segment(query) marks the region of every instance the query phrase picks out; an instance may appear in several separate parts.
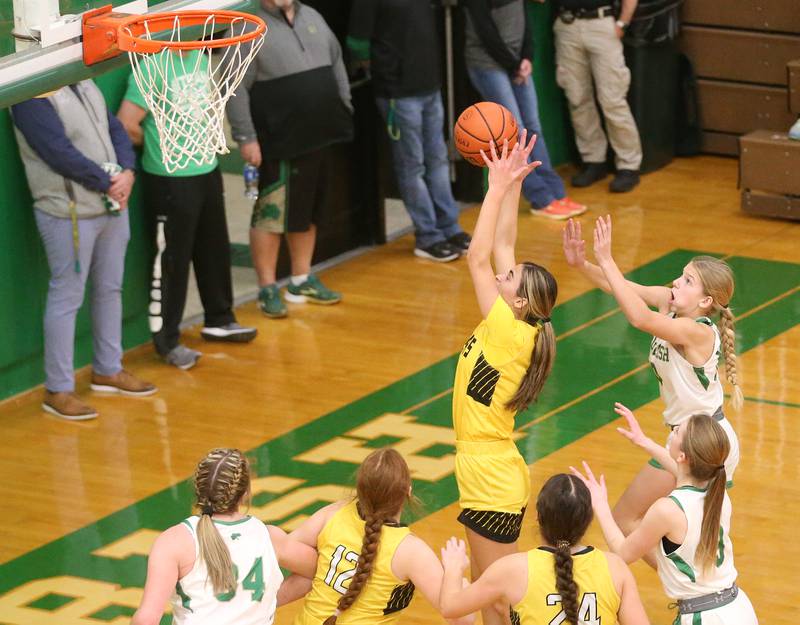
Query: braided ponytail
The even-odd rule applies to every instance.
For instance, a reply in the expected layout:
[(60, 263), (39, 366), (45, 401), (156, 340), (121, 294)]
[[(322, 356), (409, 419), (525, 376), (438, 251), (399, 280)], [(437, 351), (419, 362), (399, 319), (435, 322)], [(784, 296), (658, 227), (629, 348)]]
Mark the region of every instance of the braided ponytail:
[(397, 516), (410, 496), (411, 482), (410, 472), (404, 458), (395, 450), (388, 448), (374, 451), (365, 459), (358, 470), (356, 491), (358, 510), (365, 522), (363, 539), (360, 553), (354, 574), (344, 595), (339, 599), (335, 613), (326, 619), (322, 625), (335, 625), (338, 616), (353, 605), (369, 581), (378, 552), (384, 524)]
[(571, 553), (571, 545), (567, 540), (558, 541), (555, 553), (555, 565), (556, 587), (561, 598), (561, 605), (566, 617), (567, 622), (573, 625), (578, 625), (578, 587), (573, 578), (573, 563)]
[(204, 562), (215, 594), (235, 591), (238, 582), (233, 574), (233, 564), (229, 550), (212, 520), (212, 514), (235, 512), (242, 500), (249, 491), (250, 482), (249, 469), (245, 456), (237, 449), (214, 449), (199, 463), (195, 473), (195, 483), (196, 505), (202, 510), (197, 529), (197, 534), (199, 549), (199, 559)]
[(738, 381), (737, 364), (737, 357), (735, 349), (735, 340), (734, 317), (729, 307), (725, 306), (720, 308), (720, 330), (722, 350), (725, 362), (725, 371), (727, 380), (733, 386), (732, 404), (736, 412), (740, 411), (743, 405), (743, 393)]
[(593, 518), (591, 497), (587, 487), (575, 475), (557, 474), (549, 479), (541, 489), (536, 504), (540, 533), (546, 542), (555, 546), (554, 563), (557, 590), (561, 598), (561, 605), (569, 624), (579, 625), (579, 589), (573, 577), (573, 563), (571, 548), (581, 540)]
[(365, 533), (355, 573), (350, 582), (347, 592), (338, 600), (336, 612), (325, 620), (323, 625), (335, 625), (339, 614), (350, 608), (362, 591), (371, 575), (374, 561), (377, 555), (384, 519), (372, 515), (365, 520)]
[(696, 256), (690, 262), (697, 272), (703, 287), (704, 293), (712, 299), (711, 309), (719, 313), (720, 340), (725, 361), (725, 371), (727, 380), (733, 386), (732, 404), (735, 410), (739, 411), (743, 404), (743, 394), (739, 385), (735, 347), (734, 317), (729, 307), (734, 291), (734, 275), (732, 270), (726, 262), (717, 258), (709, 256)]

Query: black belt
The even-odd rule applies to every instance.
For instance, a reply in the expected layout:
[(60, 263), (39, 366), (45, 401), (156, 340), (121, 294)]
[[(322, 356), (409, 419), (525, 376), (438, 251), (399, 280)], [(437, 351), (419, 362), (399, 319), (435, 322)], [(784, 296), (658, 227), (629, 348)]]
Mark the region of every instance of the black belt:
[(614, 10), (612, 6), (605, 6), (593, 9), (560, 9), (558, 16), (561, 21), (567, 24), (569, 24), (575, 21), (575, 19), (593, 19), (614, 16)]

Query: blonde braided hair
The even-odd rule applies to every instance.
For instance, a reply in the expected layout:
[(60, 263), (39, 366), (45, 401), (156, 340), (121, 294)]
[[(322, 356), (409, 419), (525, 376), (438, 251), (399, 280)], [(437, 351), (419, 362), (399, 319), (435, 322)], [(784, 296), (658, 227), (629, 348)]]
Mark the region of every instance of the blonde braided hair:
[(200, 560), (205, 563), (215, 594), (235, 591), (237, 584), (229, 551), (212, 520), (212, 514), (235, 512), (249, 492), (250, 482), (249, 464), (243, 453), (237, 449), (220, 448), (211, 450), (198, 465), (194, 477), (196, 505), (202, 512), (197, 529)]
[(732, 399), (732, 405), (736, 411), (741, 410), (744, 398), (739, 382), (737, 367), (737, 357), (735, 347), (735, 329), (734, 316), (729, 306), (734, 290), (734, 275), (729, 265), (720, 259), (708, 256), (697, 256), (690, 261), (697, 271), (705, 294), (713, 299), (711, 310), (719, 314), (719, 324), (722, 353), (724, 358), (726, 379), (733, 388)]

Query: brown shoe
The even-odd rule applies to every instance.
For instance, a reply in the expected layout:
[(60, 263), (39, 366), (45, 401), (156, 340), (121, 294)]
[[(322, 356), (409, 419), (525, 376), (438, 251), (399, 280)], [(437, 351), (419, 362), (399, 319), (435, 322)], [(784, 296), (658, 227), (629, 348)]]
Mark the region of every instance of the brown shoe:
[(45, 397), (42, 408), (47, 412), (64, 419), (77, 421), (82, 420), (87, 420), (96, 418), (98, 414), (92, 407), (86, 404), (73, 392), (52, 392), (45, 389)]
[(91, 389), (94, 391), (110, 393), (118, 393), (128, 396), (136, 396), (140, 397), (152, 395), (158, 390), (152, 383), (142, 381), (123, 369), (113, 376), (103, 376), (93, 372), (91, 382)]

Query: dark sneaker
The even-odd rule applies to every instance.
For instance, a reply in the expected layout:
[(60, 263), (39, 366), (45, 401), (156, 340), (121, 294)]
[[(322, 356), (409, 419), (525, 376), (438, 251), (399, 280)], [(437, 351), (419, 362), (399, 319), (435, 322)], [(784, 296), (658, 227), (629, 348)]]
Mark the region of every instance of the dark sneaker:
[(634, 187), (638, 185), (640, 181), (639, 171), (619, 169), (609, 186), (609, 190), (614, 193), (623, 193), (631, 191)]
[(93, 419), (97, 417), (98, 413), (90, 406), (86, 404), (73, 392), (52, 392), (45, 389), (45, 396), (42, 408), (49, 413), (64, 419), (76, 421)]
[(186, 347), (182, 345), (178, 345), (165, 355), (164, 359), (167, 363), (176, 367), (182, 370), (188, 370), (195, 366), (202, 353)]
[(459, 258), (460, 254), (459, 250), (453, 247), (446, 241), (442, 241), (425, 248), (415, 248), (414, 253), (416, 256), (437, 262), (449, 262)]
[(287, 287), (286, 300), (292, 303), (304, 303), (308, 302), (325, 305), (335, 304), (341, 301), (342, 297), (340, 293), (331, 290), (324, 286), (318, 278), (310, 273), (308, 279), (300, 285), (296, 286), (290, 282)]
[(447, 242), (452, 248), (458, 251), (463, 254), (467, 252), (468, 249), (471, 242), (471, 236), (465, 232), (461, 232), (453, 236), (448, 239)]
[(157, 392), (157, 388), (153, 384), (139, 379), (123, 369), (116, 374), (111, 376), (103, 376), (93, 372), (91, 380), (91, 388), (93, 391), (143, 397), (151, 395)]
[(256, 328), (244, 327), (235, 322), (222, 326), (214, 327), (204, 327), (201, 331), (201, 336), (205, 339), (211, 341), (216, 341), (245, 343), (252, 341), (257, 335)]
[(287, 316), (287, 309), (284, 302), (277, 285), (273, 283), (260, 289), (258, 297), (258, 305), (265, 316), (272, 318), (281, 318)]
[(572, 177), (571, 181), (572, 187), (586, 187), (604, 178), (609, 175), (609, 170), (606, 163), (584, 163), (580, 171)]

